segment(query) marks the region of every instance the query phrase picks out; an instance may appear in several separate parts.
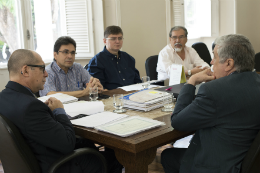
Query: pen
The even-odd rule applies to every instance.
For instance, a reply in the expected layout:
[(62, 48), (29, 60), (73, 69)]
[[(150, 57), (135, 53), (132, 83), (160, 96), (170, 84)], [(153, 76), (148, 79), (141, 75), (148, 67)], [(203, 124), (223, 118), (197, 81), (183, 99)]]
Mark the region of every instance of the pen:
[(78, 89), (79, 87), (79, 80), (78, 82)]
[(164, 90), (168, 91), (172, 89), (172, 87), (171, 87)]

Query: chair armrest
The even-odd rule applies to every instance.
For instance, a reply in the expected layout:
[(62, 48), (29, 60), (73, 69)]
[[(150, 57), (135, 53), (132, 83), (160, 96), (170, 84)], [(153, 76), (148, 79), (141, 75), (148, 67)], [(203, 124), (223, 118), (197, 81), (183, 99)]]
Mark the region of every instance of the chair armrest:
[(84, 154), (85, 155), (89, 155), (87, 154), (94, 155), (98, 158), (99, 158), (102, 164), (102, 173), (106, 173), (107, 172), (106, 161), (102, 154), (95, 150), (96, 149), (88, 148), (81, 148), (76, 150), (75, 150), (71, 153), (59, 159), (53, 164), (49, 170), (49, 173), (55, 173), (56, 169), (60, 167), (61, 165), (70, 160), (74, 158)]

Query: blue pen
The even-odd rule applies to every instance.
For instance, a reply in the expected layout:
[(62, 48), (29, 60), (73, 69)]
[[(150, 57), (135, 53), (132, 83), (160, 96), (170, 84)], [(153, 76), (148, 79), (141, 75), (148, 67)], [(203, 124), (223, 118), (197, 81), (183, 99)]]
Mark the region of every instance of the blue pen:
[(78, 82), (78, 89), (79, 87), (79, 80)]

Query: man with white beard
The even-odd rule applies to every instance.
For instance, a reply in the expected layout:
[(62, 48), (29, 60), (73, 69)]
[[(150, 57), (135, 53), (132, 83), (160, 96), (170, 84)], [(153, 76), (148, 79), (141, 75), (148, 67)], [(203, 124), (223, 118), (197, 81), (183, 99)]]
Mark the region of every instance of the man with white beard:
[(203, 70), (207, 68), (210, 68), (208, 64), (202, 60), (194, 49), (190, 47), (185, 46), (185, 45), (187, 41), (187, 37), (188, 33), (186, 28), (182, 26), (176, 26), (172, 28), (169, 34), (169, 36), (170, 44), (169, 44), (162, 49), (159, 54), (158, 59), (157, 68), (158, 76), (158, 80), (164, 80), (169, 78), (170, 76), (170, 68), (172, 64), (180, 64), (184, 66), (185, 74), (188, 77)]

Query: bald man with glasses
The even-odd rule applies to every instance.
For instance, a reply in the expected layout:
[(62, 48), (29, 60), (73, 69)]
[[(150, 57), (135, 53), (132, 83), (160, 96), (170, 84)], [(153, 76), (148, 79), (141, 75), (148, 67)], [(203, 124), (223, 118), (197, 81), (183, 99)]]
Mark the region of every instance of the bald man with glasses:
[(159, 54), (158, 59), (157, 68), (158, 76), (158, 80), (164, 80), (170, 78), (170, 68), (172, 64), (180, 64), (184, 66), (184, 68), (186, 76), (190, 76), (199, 72), (203, 70), (203, 69), (210, 68), (208, 64), (202, 60), (194, 49), (186, 46), (188, 33), (186, 28), (182, 26), (176, 26), (172, 28), (169, 34), (169, 36), (170, 44), (169, 44), (162, 49)]
[(120, 50), (123, 44), (123, 33), (122, 29), (118, 26), (110, 26), (105, 29), (103, 43), (104, 41), (105, 46), (103, 50), (92, 58), (89, 63), (88, 70), (90, 74), (94, 77), (99, 79), (104, 88), (109, 90), (128, 85), (139, 83), (141, 83), (139, 72), (135, 67), (135, 60), (132, 56), (127, 53)]

